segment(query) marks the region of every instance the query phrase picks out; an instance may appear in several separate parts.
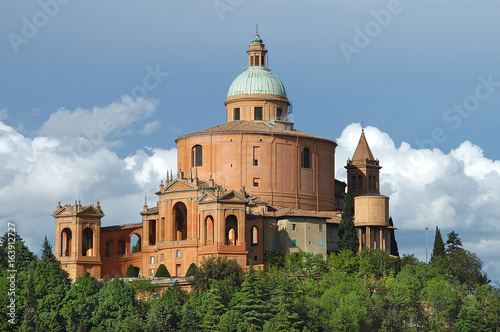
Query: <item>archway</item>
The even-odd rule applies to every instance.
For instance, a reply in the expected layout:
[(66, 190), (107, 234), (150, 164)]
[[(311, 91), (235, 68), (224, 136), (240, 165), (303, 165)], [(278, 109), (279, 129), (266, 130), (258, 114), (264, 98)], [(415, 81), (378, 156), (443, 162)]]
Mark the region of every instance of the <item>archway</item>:
[(238, 237), (238, 222), (236, 216), (232, 215), (231, 215), (226, 218), (226, 223), (225, 232), (226, 236), (225, 243), (228, 245), (237, 245)]
[(64, 228), (61, 234), (61, 256), (70, 256), (71, 254), (72, 234), (71, 230), (68, 228)]
[(94, 254), (93, 239), (93, 230), (90, 228), (85, 228), (83, 232), (82, 241), (82, 255), (85, 256), (93, 256)]
[(204, 225), (204, 231), (205, 237), (204, 241), (205, 245), (213, 245), (214, 243), (214, 221), (212, 216), (207, 216), (209, 217), (206, 217)]
[(187, 238), (187, 209), (185, 205), (181, 202), (178, 202), (174, 207), (174, 221), (175, 225), (174, 238), (176, 240), (186, 240)]
[(141, 242), (141, 238), (138, 234), (134, 233), (130, 236), (130, 253), (136, 253), (141, 252), (141, 247), (142, 243)]

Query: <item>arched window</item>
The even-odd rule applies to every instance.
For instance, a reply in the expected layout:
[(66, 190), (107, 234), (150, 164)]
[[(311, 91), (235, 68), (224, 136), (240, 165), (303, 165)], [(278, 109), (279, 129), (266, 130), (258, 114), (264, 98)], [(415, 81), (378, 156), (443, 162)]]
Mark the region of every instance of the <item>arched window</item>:
[(61, 236), (61, 256), (70, 256), (71, 254), (72, 234), (71, 230), (68, 228), (66, 228), (62, 231)]
[(374, 176), (373, 179), (373, 189), (378, 190), (378, 181), (376, 176)]
[(196, 167), (204, 165), (203, 164), (203, 158), (202, 154), (203, 150), (201, 145), (195, 145), (192, 150), (192, 167)]
[(125, 255), (126, 251), (126, 240), (124, 236), (121, 236), (118, 240), (118, 255)]
[(357, 184), (358, 189), (362, 189), (362, 176), (360, 175), (358, 175)]
[(141, 252), (141, 239), (139, 235), (134, 233), (130, 237), (130, 253), (134, 253)]
[(305, 147), (302, 151), (301, 162), (301, 167), (303, 168), (310, 169), (311, 167), (311, 153), (309, 148)]
[(253, 226), (251, 230), (251, 244), (253, 245), (257, 245), (258, 243), (258, 228), (255, 226)]
[(233, 120), (240, 120), (240, 108), (234, 108), (234, 109), (233, 112), (234, 110)]
[(373, 176), (369, 175), (368, 180), (368, 188), (371, 190), (373, 187), (373, 182), (372, 177)]
[(113, 250), (113, 248), (114, 242), (112, 238), (108, 238), (106, 241), (105, 246), (105, 257), (112, 257), (114, 255)]
[(212, 216), (208, 216), (205, 220), (204, 227), (205, 237), (204, 241), (205, 245), (213, 245), (214, 243), (214, 237), (213, 239), (214, 233), (214, 222)]
[(226, 218), (226, 228), (225, 226), (226, 233), (225, 231), (226, 236), (225, 243), (228, 245), (236, 245), (238, 240), (238, 223), (237, 218), (233, 215), (231, 215)]
[(356, 176), (352, 176), (351, 181), (350, 189), (355, 190), (357, 189), (356, 180)]
[(174, 206), (174, 219), (175, 225), (174, 240), (186, 240), (187, 238), (187, 209), (186, 207), (183, 203), (179, 202)]
[(82, 241), (82, 255), (85, 256), (93, 256), (94, 254), (93, 239), (93, 233), (92, 229), (88, 228), (85, 228), (83, 232)]

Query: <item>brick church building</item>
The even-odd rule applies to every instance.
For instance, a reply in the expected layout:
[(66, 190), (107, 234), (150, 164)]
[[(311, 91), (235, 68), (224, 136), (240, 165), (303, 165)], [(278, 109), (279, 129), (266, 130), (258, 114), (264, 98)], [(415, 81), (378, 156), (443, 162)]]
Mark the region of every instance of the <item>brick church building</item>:
[[(260, 36), (256, 33), (248, 49), (248, 66), (230, 85), (225, 103), (226, 109), (226, 123), (177, 138), (177, 173), (166, 170), (167, 176), (159, 184), (156, 203), (150, 207), (145, 199), (143, 210), (138, 212), (138, 223), (101, 227), (101, 220), (104, 215), (101, 204), (82, 206), (79, 201), (72, 205), (58, 205), (54, 215), (56, 223), (56, 256), (73, 279), (87, 272), (98, 278), (118, 276), (123, 277), (129, 264), (133, 264), (142, 276), (152, 277), (160, 264), (165, 264), (173, 276), (184, 276), (191, 263), (198, 265), (208, 256), (225, 256), (236, 259), (241, 266), (246, 266), (251, 260), (256, 264), (263, 264), (266, 252), (274, 249), (284, 254), (300, 250), (322, 255), (339, 250), (338, 228), (345, 189), (354, 201), (356, 225), (360, 247), (380, 248), (389, 251), (394, 227), (389, 225), (389, 198), (379, 193), (379, 173), (381, 166), (370, 150), (363, 131), (352, 159), (346, 162), (348, 185), (335, 179), (335, 142), (296, 130), (289, 118), (291, 107), (283, 83), (267, 67), (266, 49)], [(138, 253), (132, 251), (131, 236), (139, 237)]]

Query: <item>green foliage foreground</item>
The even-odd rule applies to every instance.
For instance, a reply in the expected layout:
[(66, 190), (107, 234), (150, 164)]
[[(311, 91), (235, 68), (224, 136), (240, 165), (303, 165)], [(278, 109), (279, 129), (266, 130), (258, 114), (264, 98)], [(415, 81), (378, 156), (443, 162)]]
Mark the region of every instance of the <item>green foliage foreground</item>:
[[(500, 290), (488, 284), (483, 276), (480, 262), (475, 255), (462, 248), (457, 234), (453, 234), (446, 253), (433, 256), (437, 259), (429, 266), (410, 255), (397, 260), (381, 250), (363, 250), (358, 254), (345, 250), (327, 257), (301, 252), (290, 254), (279, 264), (268, 264), (265, 270), (249, 267), (245, 274), (234, 260), (223, 258), (208, 258), (194, 271), (194, 290), (189, 294), (177, 284), (164, 288), (152, 283), (150, 279), (138, 278), (127, 283), (118, 278), (100, 281), (86, 274), (69, 285), (67, 275), (53, 255), (49, 243), (44, 243), (42, 259), (36, 258), (19, 239), (20, 260), (17, 282), (18, 291), (15, 325), (9, 324), (6, 310), (9, 298), (1, 296), (0, 331), (424, 331), (500, 331)], [(0, 291), (6, 294), (8, 288), (7, 267), (4, 259), (1, 269)]]

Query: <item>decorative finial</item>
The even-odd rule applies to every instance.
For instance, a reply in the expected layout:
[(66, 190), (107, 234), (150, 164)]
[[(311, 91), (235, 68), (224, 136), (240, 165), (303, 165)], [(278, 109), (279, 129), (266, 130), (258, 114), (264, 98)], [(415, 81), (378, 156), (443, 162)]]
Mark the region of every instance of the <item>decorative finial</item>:
[(364, 131), (364, 122), (362, 119), (362, 131)]
[(145, 195), (144, 207), (147, 207), (147, 195)]

